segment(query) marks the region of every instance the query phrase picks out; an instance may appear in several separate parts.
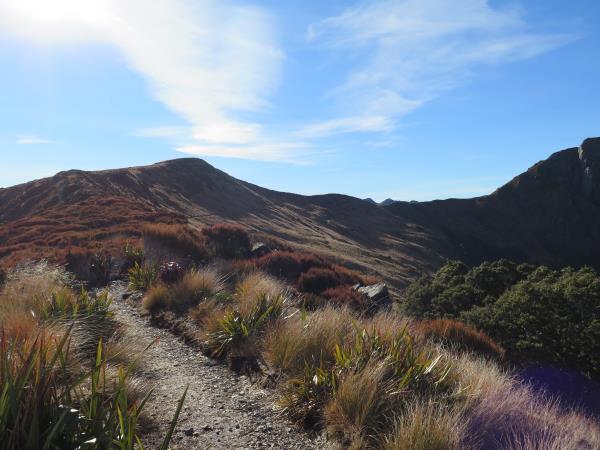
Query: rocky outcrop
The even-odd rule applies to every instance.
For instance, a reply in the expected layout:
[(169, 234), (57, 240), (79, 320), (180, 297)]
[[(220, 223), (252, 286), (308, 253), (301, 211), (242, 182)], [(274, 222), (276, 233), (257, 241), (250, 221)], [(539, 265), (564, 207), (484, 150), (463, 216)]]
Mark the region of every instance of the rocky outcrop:
[(391, 300), (389, 292), (387, 285), (383, 282), (375, 284), (366, 286), (355, 285), (354, 290), (366, 296), (371, 306), (371, 309), (376, 310), (389, 307), (391, 306)]
[(588, 138), (579, 146), (578, 154), (581, 165), (582, 175), (582, 189), (585, 196), (597, 204), (600, 203), (600, 138)]

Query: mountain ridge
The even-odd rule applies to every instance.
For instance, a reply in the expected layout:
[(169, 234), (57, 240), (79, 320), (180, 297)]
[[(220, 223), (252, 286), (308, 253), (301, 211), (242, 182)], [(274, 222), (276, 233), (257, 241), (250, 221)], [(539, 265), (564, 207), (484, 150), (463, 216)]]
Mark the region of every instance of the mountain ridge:
[(397, 290), (421, 274), (436, 270), (445, 260), (456, 258), (475, 264), (486, 259), (508, 258), (553, 266), (587, 264), (600, 267), (600, 258), (594, 250), (600, 243), (600, 232), (595, 224), (600, 223), (600, 137), (584, 140), (581, 146), (562, 150), (539, 162), (489, 195), (468, 199), (450, 199), (425, 202), (394, 202), (384, 206), (342, 194), (302, 195), (271, 190), (237, 179), (197, 158), (182, 158), (149, 165), (98, 171), (68, 170), (47, 178), (0, 189), (0, 263), (17, 262), (20, 258), (38, 256), (56, 257), (73, 247), (86, 246), (86, 238), (109, 243), (117, 239), (135, 238), (144, 222), (175, 221), (199, 227), (225, 221), (240, 223), (252, 230), (286, 240), (302, 250), (317, 252), (365, 271), (380, 274)]

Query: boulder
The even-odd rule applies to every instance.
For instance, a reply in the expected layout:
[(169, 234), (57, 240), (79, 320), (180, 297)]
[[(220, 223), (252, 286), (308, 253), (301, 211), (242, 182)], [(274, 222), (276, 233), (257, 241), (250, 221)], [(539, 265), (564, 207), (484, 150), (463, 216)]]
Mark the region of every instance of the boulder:
[(383, 307), (389, 307), (391, 304), (391, 300), (387, 286), (383, 281), (379, 283), (367, 286), (361, 286), (357, 285), (353, 286), (353, 289), (360, 293), (365, 295), (376, 310)]
[(268, 244), (260, 242), (258, 242), (252, 245), (251, 254), (254, 257), (260, 257), (271, 252), (272, 250), (270, 246)]

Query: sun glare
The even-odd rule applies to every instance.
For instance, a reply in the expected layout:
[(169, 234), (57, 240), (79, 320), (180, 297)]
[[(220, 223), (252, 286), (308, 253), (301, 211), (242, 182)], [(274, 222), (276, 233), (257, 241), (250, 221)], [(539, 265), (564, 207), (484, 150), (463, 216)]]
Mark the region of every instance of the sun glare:
[(109, 6), (107, 0), (0, 0), (0, 11), (10, 27), (20, 34), (25, 34), (30, 37), (52, 40), (72, 36), (74, 32), (77, 36), (97, 31), (98, 26), (108, 17)]

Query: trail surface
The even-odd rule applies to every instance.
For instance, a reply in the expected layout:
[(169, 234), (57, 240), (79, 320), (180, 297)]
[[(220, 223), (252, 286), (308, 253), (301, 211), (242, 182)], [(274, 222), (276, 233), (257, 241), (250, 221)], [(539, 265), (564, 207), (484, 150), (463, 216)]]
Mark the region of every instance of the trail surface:
[(179, 398), (188, 385), (189, 391), (170, 447), (178, 450), (207, 449), (319, 449), (330, 448), (322, 437), (311, 437), (299, 430), (275, 409), (272, 394), (251, 383), (247, 376), (237, 376), (226, 367), (206, 357), (183, 342), (169, 331), (154, 327), (133, 307), (121, 299), (126, 287), (116, 282), (110, 289), (114, 299), (111, 307), (117, 321), (123, 325), (126, 341), (144, 345), (157, 340), (143, 356), (143, 362), (138, 372), (155, 390), (146, 407), (146, 412), (155, 424), (145, 438), (145, 445), (151, 449), (157, 448), (168, 428)]

